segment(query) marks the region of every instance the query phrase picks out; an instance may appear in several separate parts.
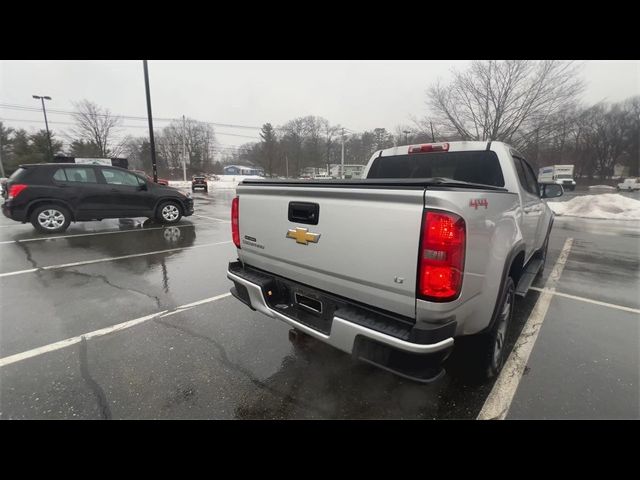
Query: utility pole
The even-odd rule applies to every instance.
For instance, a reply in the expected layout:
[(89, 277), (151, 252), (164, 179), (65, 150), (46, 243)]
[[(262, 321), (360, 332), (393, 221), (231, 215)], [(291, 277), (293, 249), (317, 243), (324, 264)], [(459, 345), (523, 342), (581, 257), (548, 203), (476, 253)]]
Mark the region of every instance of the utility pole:
[(2, 131), (0, 131), (0, 175), (1, 177), (5, 177), (5, 173), (3, 164), (2, 159)]
[(51, 141), (50, 130), (49, 132), (48, 122), (46, 114), (46, 110), (44, 102), (45, 98), (47, 100), (51, 100), (51, 97), (47, 96), (43, 96), (33, 95), (31, 96), (35, 99), (40, 99), (42, 104), (43, 112), (44, 116), (47, 135), (48, 143), (48, 147), (50, 159), (53, 160), (53, 155)]
[(432, 122), (430, 122), (431, 131), (432, 135), (432, 142), (435, 142), (435, 139), (433, 129)]
[(285, 155), (286, 169), (286, 178), (289, 178), (289, 174), (288, 161), (288, 155)]
[(143, 60), (144, 74), (146, 95), (148, 118), (149, 128), (150, 144), (152, 163), (153, 179), (154, 183), (157, 183), (157, 170), (156, 155), (154, 137), (152, 117), (152, 113), (150, 93), (147, 60)]
[(345, 137), (344, 133), (346, 129), (342, 128), (342, 140), (341, 159), (341, 178), (344, 179), (344, 161), (345, 143)]
[(186, 181), (186, 151), (185, 144), (186, 124), (185, 117), (183, 114), (182, 118), (183, 122), (182, 129), (182, 149), (183, 171), (183, 181), (187, 182)]

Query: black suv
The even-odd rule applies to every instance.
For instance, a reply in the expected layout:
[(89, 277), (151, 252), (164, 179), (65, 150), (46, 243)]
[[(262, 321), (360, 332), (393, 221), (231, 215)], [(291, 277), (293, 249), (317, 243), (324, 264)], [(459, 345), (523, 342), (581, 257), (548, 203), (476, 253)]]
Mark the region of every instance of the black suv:
[(71, 221), (85, 221), (115, 218), (148, 217), (167, 224), (177, 223), (182, 217), (194, 214), (193, 200), (178, 190), (151, 182), (141, 176), (119, 167), (78, 164), (47, 163), (22, 165), (11, 175), (3, 192), (4, 202), (2, 206), (3, 214), (13, 220), (25, 223), (30, 221), (37, 230), (46, 233), (58, 233), (67, 229)]

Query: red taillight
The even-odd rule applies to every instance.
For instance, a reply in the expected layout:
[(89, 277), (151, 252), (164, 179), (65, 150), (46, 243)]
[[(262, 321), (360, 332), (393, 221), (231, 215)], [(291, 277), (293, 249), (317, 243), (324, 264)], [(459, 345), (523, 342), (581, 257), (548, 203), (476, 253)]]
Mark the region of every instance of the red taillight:
[(444, 151), (448, 151), (449, 147), (449, 143), (433, 143), (431, 144), (427, 144), (412, 146), (409, 147), (408, 153), (420, 153), (429, 152)]
[(232, 235), (233, 241), (236, 247), (240, 248), (239, 216), (239, 198), (235, 197), (232, 202), (231, 215)]
[(464, 220), (456, 214), (432, 211), (426, 211), (424, 215), (421, 238), (418, 285), (418, 296), (432, 301), (446, 301), (455, 299), (459, 296), (462, 284), (465, 252), (465, 241), (466, 233)]
[(9, 187), (8, 194), (8, 199), (13, 199), (18, 196), (21, 192), (27, 188), (27, 185), (23, 184), (14, 184)]

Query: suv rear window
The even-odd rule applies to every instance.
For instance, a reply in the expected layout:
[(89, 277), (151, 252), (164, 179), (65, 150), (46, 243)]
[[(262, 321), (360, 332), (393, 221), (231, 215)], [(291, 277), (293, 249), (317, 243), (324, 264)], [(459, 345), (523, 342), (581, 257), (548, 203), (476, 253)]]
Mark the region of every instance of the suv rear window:
[(404, 178), (408, 179), (442, 177), (460, 181), (500, 187), (504, 187), (504, 180), (499, 161), (495, 151), (464, 151), (462, 152), (435, 152), (379, 157), (374, 160), (367, 177), (379, 179)]
[(27, 169), (20, 167), (18, 169), (14, 171), (12, 175), (7, 180), (13, 183), (25, 173)]

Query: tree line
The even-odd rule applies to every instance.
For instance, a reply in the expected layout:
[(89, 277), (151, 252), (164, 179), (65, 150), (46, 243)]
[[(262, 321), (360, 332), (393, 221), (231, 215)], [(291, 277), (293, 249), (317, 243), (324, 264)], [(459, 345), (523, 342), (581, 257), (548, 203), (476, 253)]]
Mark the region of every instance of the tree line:
[[(577, 176), (593, 179), (611, 178), (616, 165), (625, 166), (629, 176), (639, 176), (640, 95), (615, 103), (602, 102), (586, 106), (580, 101), (584, 88), (579, 64), (568, 61), (474, 61), (466, 69), (454, 70), (448, 82), (439, 81), (427, 87), (424, 116), (410, 119), (410, 124), (396, 126), (392, 132), (382, 127), (362, 132), (354, 132), (319, 116), (309, 115), (295, 118), (277, 127), (265, 122), (260, 131), (260, 141), (247, 143), (233, 150), (219, 148), (213, 126), (193, 119), (175, 120), (154, 133), (158, 166), (161, 174), (181, 177), (184, 147), (188, 173), (222, 173), (223, 165), (238, 164), (262, 167), (267, 175), (297, 177), (308, 167), (323, 168), (341, 163), (343, 145), (345, 164), (365, 164), (375, 151), (397, 145), (461, 140), (480, 141), (503, 141), (515, 146), (536, 168), (553, 164), (575, 164)], [(151, 151), (148, 136), (118, 138), (117, 133), (122, 128), (122, 118), (86, 100), (75, 104), (74, 127), (65, 134), (52, 133), (52, 150), (71, 156), (128, 157), (132, 168), (151, 170)], [(0, 123), (0, 146), (5, 167), (9, 172), (19, 164), (43, 161), (47, 158), (46, 132), (42, 130), (31, 134), (22, 129), (15, 130)], [(65, 149), (62, 139), (68, 139)]]
[(375, 151), (393, 146), (436, 141), (504, 141), (518, 149), (535, 168), (555, 164), (574, 164), (579, 177), (605, 179), (613, 176), (616, 164), (627, 168), (627, 175), (638, 176), (640, 163), (639, 141), (640, 137), (640, 95), (615, 103), (602, 102), (589, 106), (580, 103), (584, 86), (578, 63), (567, 61), (517, 61), (473, 61), (468, 68), (454, 72), (448, 83), (437, 82), (428, 88), (426, 98), (426, 114), (409, 125), (398, 125), (391, 134), (384, 127), (358, 133), (344, 133), (340, 125), (332, 125), (324, 118), (312, 116), (300, 117), (274, 128), (269, 122), (263, 126), (260, 141), (243, 145), (237, 152), (224, 156), (223, 163), (248, 163), (263, 167), (267, 174), (296, 176), (306, 167), (321, 167), (341, 162), (341, 143), (344, 136), (345, 164), (365, 164)]
[[(88, 100), (83, 100), (74, 104), (73, 125), (66, 133), (50, 130), (51, 140), (51, 152), (50, 154), (46, 130), (39, 130), (34, 133), (29, 133), (24, 129), (16, 129), (0, 122), (0, 151), (3, 164), (7, 175), (11, 173), (21, 164), (46, 162), (53, 156), (63, 156), (97, 158), (112, 158), (123, 157), (128, 159), (130, 168), (151, 171), (151, 148), (148, 136), (122, 136), (123, 126), (123, 117), (112, 114), (108, 108), (103, 108)], [(189, 175), (207, 172), (222, 173), (222, 166), (215, 158), (217, 143), (214, 129), (210, 124), (185, 117), (184, 123), (181, 119), (172, 121), (166, 126), (154, 131), (154, 137), (158, 170), (161, 175), (182, 176), (183, 150)]]

